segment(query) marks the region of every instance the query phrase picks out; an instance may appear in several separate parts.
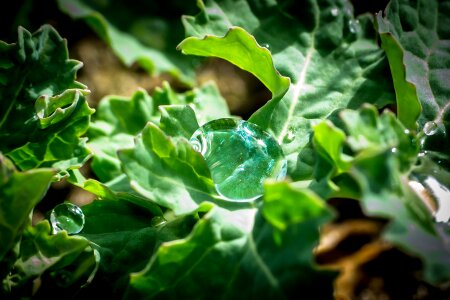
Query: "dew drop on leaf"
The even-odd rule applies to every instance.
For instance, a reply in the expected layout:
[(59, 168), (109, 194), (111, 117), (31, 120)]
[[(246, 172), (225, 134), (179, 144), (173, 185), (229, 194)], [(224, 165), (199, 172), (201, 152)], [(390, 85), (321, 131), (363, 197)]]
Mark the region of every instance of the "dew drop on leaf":
[(356, 34), (360, 31), (360, 27), (359, 20), (350, 19), (348, 23), (349, 29), (351, 33)]
[(338, 16), (339, 12), (339, 9), (337, 7), (333, 7), (331, 10), (331, 15), (335, 17)]
[(65, 230), (69, 234), (77, 234), (83, 229), (85, 221), (85, 217), (81, 209), (77, 206), (71, 203), (63, 203), (54, 207), (50, 215), (50, 222), (55, 233)]
[(152, 218), (151, 222), (151, 226), (156, 227), (158, 227), (166, 223), (167, 221), (163, 218), (165, 217), (160, 216), (156, 216)]
[(195, 150), (202, 154), (210, 170), (217, 192), (225, 198), (231, 201), (251, 201), (263, 195), (263, 182), (267, 179), (281, 179), (286, 175), (287, 163), (281, 148), (275, 139), (269, 134), (256, 125), (246, 121), (242, 121), (230, 118), (225, 118), (212, 121), (207, 123), (196, 131), (191, 137), (190, 142)]
[(434, 121), (430, 121), (426, 123), (425, 124), (423, 128), (423, 132), (428, 136), (434, 135), (438, 130), (438, 126)]
[(262, 46), (260, 47), (263, 47), (267, 49), (271, 48), (270, 47), (269, 44), (265, 43), (264, 43), (260, 45)]

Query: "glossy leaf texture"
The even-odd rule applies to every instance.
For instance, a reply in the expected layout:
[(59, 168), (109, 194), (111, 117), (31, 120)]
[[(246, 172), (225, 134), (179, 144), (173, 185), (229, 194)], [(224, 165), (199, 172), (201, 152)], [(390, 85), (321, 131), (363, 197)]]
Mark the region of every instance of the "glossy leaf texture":
[[(212, 205), (204, 216), (195, 226), (191, 234), (184, 239), (163, 243), (143, 271), (131, 275), (130, 287), (127, 292), (127, 298), (145, 297), (156, 298), (208, 299), (213, 295), (219, 299), (241, 298), (272, 298), (283, 299), (297, 294), (307, 297), (312, 295), (326, 299), (331, 298), (331, 280), (334, 274), (315, 270), (312, 263), (312, 250), (318, 240), (318, 226), (330, 219), (330, 215), (323, 202), (317, 202), (317, 196), (294, 189), (284, 182), (265, 185), (269, 203), (264, 200), (263, 206), (264, 216), (255, 209), (244, 209), (232, 211)], [(289, 219), (278, 219), (279, 213), (286, 213), (294, 208), (298, 199), (302, 199), (308, 207), (310, 203), (312, 208)], [(264, 215), (273, 220), (279, 220), (283, 226), (281, 231), (266, 220)], [(280, 236), (278, 244), (274, 238), (275, 233)]]
[(83, 19), (97, 34), (100, 38), (107, 42), (114, 52), (125, 65), (130, 66), (135, 62), (152, 74), (168, 73), (189, 84), (193, 84), (195, 63), (191, 59), (177, 55), (175, 46), (183, 37), (182, 25), (178, 16), (189, 11), (189, 6), (180, 2), (175, 3), (172, 1), (163, 3), (149, 2), (139, 2), (139, 5), (130, 5), (127, 1), (118, 0), (103, 2), (96, 2), (81, 0), (58, 0), (60, 9), (75, 19)]
[(88, 106), (85, 97), (88, 93), (85, 86), (75, 81), (76, 73), (82, 64), (77, 61), (69, 59), (66, 43), (51, 26), (45, 25), (32, 34), (23, 28), (18, 28), (18, 43), (12, 44), (0, 43), (0, 137), (1, 141), (0, 150), (11, 159), (20, 169), (25, 170), (40, 167), (54, 167), (63, 171), (68, 169), (80, 167), (87, 159), (90, 153), (85, 144), (86, 140), (79, 137), (86, 132), (93, 109)]
[[(409, 184), (411, 172), (416, 168), (415, 163), (420, 161), (419, 154), (419, 143), (414, 134), (407, 130), (393, 114), (388, 112), (379, 115), (374, 107), (367, 106), (357, 111), (351, 110), (342, 110), (333, 123), (327, 121), (314, 127), (314, 146), (319, 156), (316, 167), (321, 169), (320, 176), (324, 176), (328, 183), (331, 192), (323, 197), (345, 197), (361, 199), (363, 208), (368, 215), (386, 218), (389, 222), (383, 236), (392, 243), (412, 255), (420, 257), (424, 265), (424, 275), (427, 280), (433, 283), (444, 282), (450, 278), (450, 266), (448, 240), (448, 223), (436, 223), (431, 213)], [(433, 174), (439, 176), (440, 172), (435, 168)], [(348, 176), (353, 180), (341, 180)], [(318, 185), (323, 194), (323, 186)], [(317, 181), (324, 180), (317, 177)]]
[[(260, 56), (262, 51), (271, 54), (275, 68), (280, 74), (289, 78), (291, 83), (285, 95), (280, 97), (273, 93), (273, 99), (251, 116), (249, 120), (272, 132), (282, 146), (288, 159), (288, 173), (294, 180), (307, 179), (311, 174), (303, 175), (299, 154), (308, 144), (312, 130), (311, 125), (315, 120), (325, 119), (338, 109), (347, 108), (356, 108), (366, 102), (382, 107), (394, 101), (394, 97), (387, 64), (383, 51), (378, 47), (372, 19), (368, 14), (357, 18), (353, 17), (353, 9), (349, 1), (324, 1), (320, 0), (298, 1), (274, 1), (270, 2), (248, 1), (209, 1), (199, 2), (200, 13), (194, 17), (185, 17), (183, 21), (188, 35), (199, 38), (195, 45), (197, 49), (207, 49), (202, 53), (196, 49), (197, 54), (212, 56), (219, 56), (228, 50), (238, 54), (229, 61), (254, 74), (264, 73), (263, 69), (270, 69), (272, 62), (266, 59), (257, 66), (248, 67), (245, 62)], [(235, 38), (236, 42), (231, 44), (226, 32), (235, 25), (245, 30), (230, 29), (240, 38)], [(256, 41), (268, 49), (264, 50), (255, 43), (251, 48), (242, 40), (249, 40), (249, 36), (253, 36)], [(265, 79), (260, 80), (273, 92), (272, 85)], [(214, 48), (209, 41), (214, 38), (207, 35), (216, 35)], [(189, 38), (184, 42), (188, 43), (193, 38)]]
[(9, 160), (0, 154), (0, 239), (2, 243), (0, 250), (0, 261), (2, 261), (8, 251), (12, 249), (16, 243), (20, 240), (23, 230), (31, 223), (30, 216), (33, 209), (46, 193), (55, 172), (50, 169), (38, 169), (21, 172), (17, 171)]

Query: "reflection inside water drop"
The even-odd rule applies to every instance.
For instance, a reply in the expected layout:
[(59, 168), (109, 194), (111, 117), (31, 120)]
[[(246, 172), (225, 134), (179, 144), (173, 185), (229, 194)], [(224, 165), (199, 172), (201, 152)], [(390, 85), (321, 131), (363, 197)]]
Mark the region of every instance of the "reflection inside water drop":
[(331, 15), (335, 17), (338, 16), (339, 12), (339, 9), (337, 7), (333, 7), (331, 10)]
[(71, 203), (63, 203), (54, 207), (50, 215), (50, 222), (52, 226), (54, 233), (65, 230), (69, 234), (74, 234), (78, 233), (83, 229), (85, 221), (84, 215), (81, 209), (77, 206)]
[(212, 176), (217, 192), (228, 200), (237, 201), (249, 201), (260, 197), (263, 193), (263, 183), (267, 178), (282, 179), (286, 173), (287, 164), (282, 151), (276, 140), (269, 134), (256, 125), (249, 122), (226, 118), (209, 122), (197, 130), (192, 136), (190, 142), (197, 152), (200, 144), (200, 152), (204, 157)]
[(428, 136), (434, 135), (438, 130), (438, 126), (435, 121), (430, 121), (426, 123), (425, 124), (423, 128), (423, 132)]
[(349, 19), (348, 25), (350, 32), (354, 34), (358, 33), (360, 31), (360, 27), (359, 20), (351, 19), (350, 21)]

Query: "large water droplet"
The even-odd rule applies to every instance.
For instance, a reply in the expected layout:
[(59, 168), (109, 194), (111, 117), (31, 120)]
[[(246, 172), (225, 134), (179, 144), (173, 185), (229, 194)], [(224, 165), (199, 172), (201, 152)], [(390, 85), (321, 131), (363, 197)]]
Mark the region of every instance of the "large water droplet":
[(430, 121), (426, 123), (425, 124), (423, 128), (423, 132), (428, 136), (434, 135), (438, 130), (438, 126), (434, 121)]
[(359, 20), (352, 19), (350, 20), (349, 20), (348, 24), (350, 32), (354, 34), (358, 33), (360, 31), (360, 27)]
[(53, 228), (54, 233), (64, 230), (69, 234), (74, 234), (78, 233), (83, 229), (85, 221), (84, 215), (81, 209), (77, 206), (71, 203), (63, 203), (54, 207), (50, 215), (50, 221)]
[(249, 122), (226, 118), (209, 122), (197, 130), (189, 140), (194, 148), (203, 155), (209, 168), (218, 193), (229, 200), (234, 201), (249, 201), (257, 198), (263, 194), (263, 181), (268, 178), (281, 179), (286, 175), (287, 164), (281, 148), (273, 137), (256, 125)]

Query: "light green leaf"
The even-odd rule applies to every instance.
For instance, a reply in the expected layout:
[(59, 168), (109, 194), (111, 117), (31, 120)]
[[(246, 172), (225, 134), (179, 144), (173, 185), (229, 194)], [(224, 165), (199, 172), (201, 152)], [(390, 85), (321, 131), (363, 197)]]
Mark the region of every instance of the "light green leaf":
[(202, 56), (212, 56), (221, 58), (229, 61), (239, 67), (253, 74), (271, 91), (274, 98), (282, 97), (289, 87), (289, 78), (280, 75), (273, 65), (272, 57), (268, 49), (259, 46), (254, 37), (248, 33), (243, 29), (239, 27), (231, 27), (224, 37), (219, 37), (207, 35), (202, 39), (194, 37), (190, 37), (182, 41), (177, 48), (181, 50), (183, 54), (188, 54)]
[[(287, 93), (280, 99), (275, 97), (248, 119), (272, 132), (282, 146), (288, 160), (288, 174), (294, 179), (311, 176), (301, 169), (302, 163), (298, 156), (309, 142), (312, 130), (311, 122), (318, 119), (324, 119), (340, 108), (356, 108), (366, 101), (380, 107), (393, 102), (394, 98), (383, 51), (378, 47), (371, 17), (366, 15), (357, 18), (353, 18), (353, 8), (348, 0), (332, 1), (310, 0), (299, 3), (290, 1), (267, 2), (261, 3), (257, 1), (219, 1), (208, 0), (199, 4), (201, 12), (195, 17), (185, 17), (184, 22), (187, 34), (201, 38), (207, 35), (223, 36), (233, 26), (242, 27), (257, 40), (260, 45), (266, 44), (272, 56), (274, 66), (281, 74), (290, 78), (291, 84)], [(246, 50), (246, 55), (237, 55), (230, 61), (249, 60), (248, 55), (257, 60), (258, 51), (263, 51), (259, 48)], [(210, 55), (227, 51), (235, 52), (235, 48), (241, 46), (234, 44), (208, 49)], [(212, 38), (205, 38), (205, 43)]]
[(23, 170), (39, 167), (53, 167), (63, 171), (62, 176), (67, 169), (80, 167), (90, 156), (90, 151), (86, 148), (85, 139), (79, 137), (86, 132), (89, 123), (90, 115), (95, 111), (88, 107), (85, 97), (89, 92), (85, 86), (75, 81), (76, 72), (81, 67), (81, 63), (68, 58), (68, 52), (66, 43), (51, 26), (44, 26), (33, 34), (20, 27), (18, 31), (18, 42), (14, 44), (0, 43), (0, 137), (1, 141), (0, 150), (10, 157), (19, 168)]
[(172, 105), (170, 106), (161, 106), (159, 107), (161, 114), (160, 128), (168, 135), (174, 137), (178, 136), (190, 139), (195, 130), (199, 128), (195, 114), (195, 113), (191, 107), (186, 105)]
[[(272, 184), (265, 185), (270, 199), (265, 213), (273, 220), (280, 220), (285, 227), (282, 233), (282, 244), (277, 244), (274, 239), (275, 229), (254, 209), (246, 209), (231, 211), (214, 206), (195, 226), (191, 234), (184, 239), (163, 243), (144, 270), (131, 276), (130, 286), (126, 295), (128, 299), (144, 297), (155, 298), (209, 299), (213, 295), (219, 299), (241, 299), (246, 298), (275, 299), (283, 299), (293, 295), (295, 291), (301, 290), (302, 295), (307, 298), (313, 295), (321, 299), (332, 298), (331, 284), (332, 276), (328, 273), (315, 270), (312, 264), (312, 250), (318, 240), (317, 226), (329, 219), (329, 212), (314, 199), (306, 196), (301, 192), (296, 193), (285, 183)], [(273, 203), (277, 202), (284, 209), (293, 209), (293, 197), (299, 197), (315, 207), (305, 214), (283, 221), (278, 218), (280, 210)], [(289, 191), (289, 198), (284, 202), (285, 191)], [(209, 278), (206, 283), (198, 278)]]
[(92, 162), (91, 167), (100, 180), (104, 182), (109, 181), (122, 174), (120, 163), (117, 156), (117, 150), (132, 147), (134, 137), (142, 130), (147, 122), (152, 121), (157, 121), (159, 118), (152, 99), (145, 90), (138, 90), (130, 98), (115, 96), (108, 96), (101, 100), (96, 115), (96, 119), (90, 126), (88, 133), (90, 139), (89, 146), (92, 148), (95, 155)]
[(106, 42), (110, 45), (112, 49), (122, 62), (128, 66), (137, 63), (152, 74), (168, 73), (189, 84), (193, 84), (194, 70), (192, 61), (176, 54), (175, 46), (183, 37), (181, 24), (178, 16), (162, 18), (166, 9), (174, 9), (179, 10), (172, 2), (164, 5), (148, 2), (140, 2), (134, 5), (116, 0), (102, 3), (82, 0), (58, 0), (60, 9), (75, 19), (82, 19)]
[(213, 201), (217, 196), (208, 167), (200, 153), (196, 152), (185, 138), (171, 138), (167, 136), (154, 124), (148, 123), (142, 132), (135, 140), (135, 145), (134, 149), (120, 150), (119, 155), (124, 171), (130, 179), (131, 186), (142, 195), (160, 205), (172, 209), (177, 215), (191, 212), (195, 210), (202, 201)]
[(24, 229), (30, 222), (30, 215), (34, 207), (42, 198), (45, 194), (56, 171), (49, 169), (36, 169), (23, 172), (19, 172), (14, 169), (11, 163), (5, 157), (0, 154), (0, 239), (2, 242), (2, 246), (0, 249), (0, 261), (4, 258), (5, 254), (17, 243), (21, 236)]
[(194, 88), (184, 93), (175, 93), (167, 82), (163, 82), (162, 87), (156, 87), (154, 93), (152, 96), (157, 106), (164, 105), (184, 105), (188, 104), (194, 111), (200, 126), (209, 121), (230, 116), (229, 110), (225, 99), (220, 94), (216, 85), (212, 80), (199, 87)]

